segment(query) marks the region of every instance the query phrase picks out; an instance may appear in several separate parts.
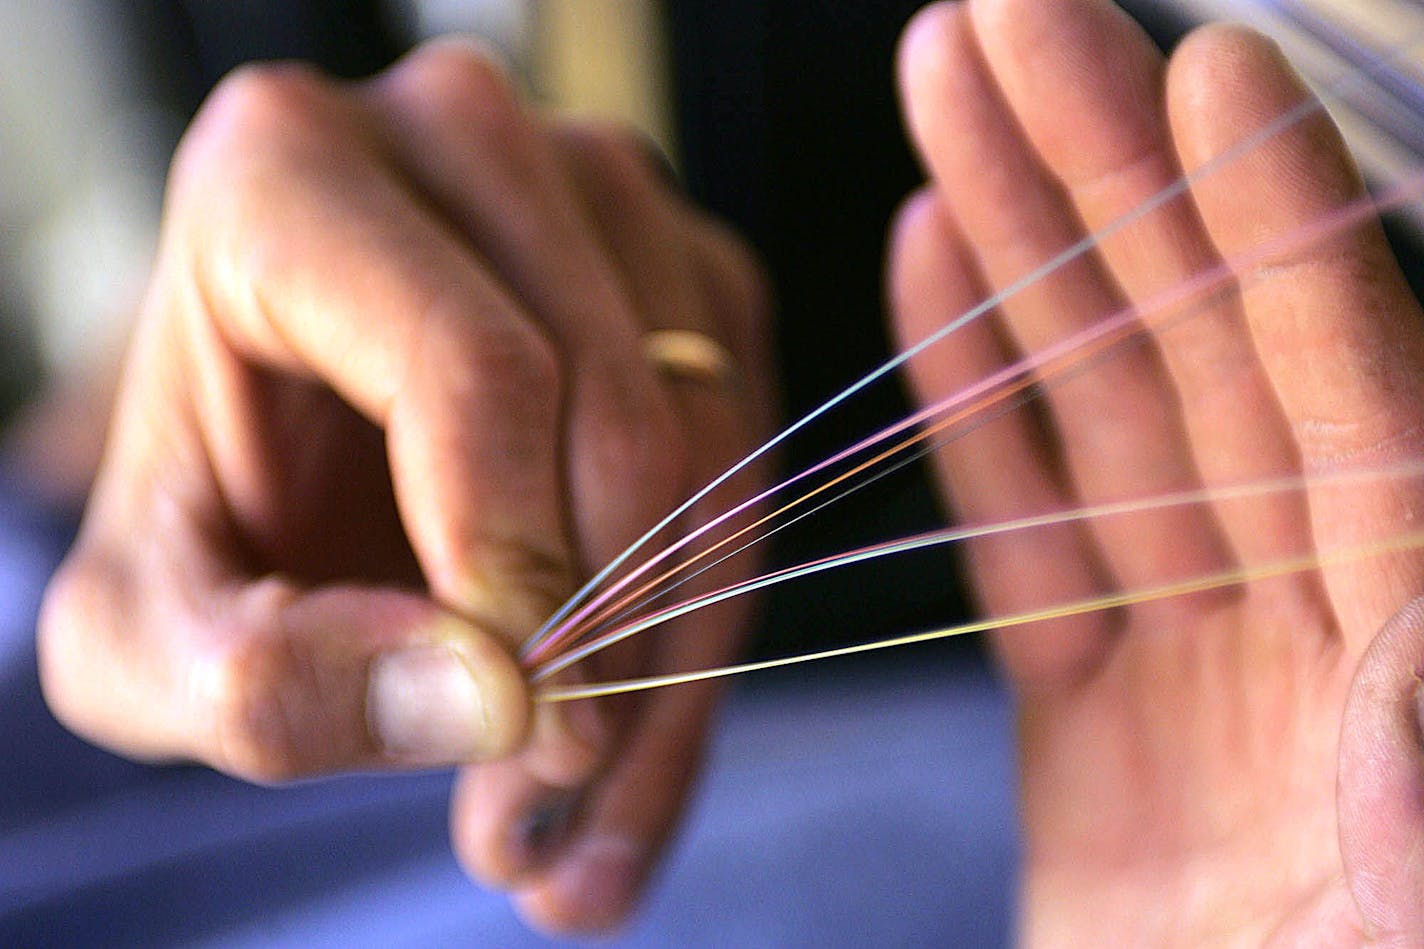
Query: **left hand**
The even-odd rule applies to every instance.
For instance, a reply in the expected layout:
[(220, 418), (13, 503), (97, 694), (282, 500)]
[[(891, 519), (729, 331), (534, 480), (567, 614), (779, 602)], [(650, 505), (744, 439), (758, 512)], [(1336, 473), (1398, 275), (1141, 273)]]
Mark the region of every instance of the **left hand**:
[[(1415, 672), (1424, 656), (1424, 613), (1416, 606), (1376, 631), (1424, 587), (1424, 557), (1412, 553), (1004, 632), (995, 645), (1019, 700), (1022, 808), (1027, 847), (1021, 935), (1028, 944), (1421, 944), (1424, 940), (1424, 775)], [(1240, 28), (1208, 28), (1185, 40), (1168, 62), (1129, 18), (1103, 0), (970, 0), (923, 11), (903, 41), (903, 89), (910, 126), (933, 181), (901, 214), (890, 262), (901, 336), (914, 341), (1237, 143), (1309, 95), (1271, 44)], [(1000, 417), (939, 454), (941, 480), (960, 515), (970, 522), (1280, 475), (1379, 464), (1416, 455), (1424, 443), (1424, 318), (1373, 220), (1243, 274), (1240, 285), (1142, 346), (1131, 346), (1050, 389), (1041, 411)], [(1364, 192), (1330, 120), (1316, 113), (1193, 184), (1190, 194), (1131, 225), (916, 361), (914, 378), (925, 398), (938, 398), (1008, 362), (1316, 219)], [(994, 615), (1395, 536), (1424, 505), (1419, 479), (1347, 490), (1320, 488), (1267, 502), (1213, 505), (1042, 532), (1025, 544), (987, 540), (970, 551), (980, 597)]]
[[(756, 268), (742, 247), (674, 191), (630, 133), (560, 122), (528, 108), (498, 64), (466, 42), (431, 43), (366, 83), (338, 83), (297, 66), (249, 66), (221, 83), (185, 136), (170, 177), (158, 263), (139, 315), (100, 468), (78, 539), (48, 588), (38, 633), (42, 683), (54, 714), (85, 738), (133, 758), (197, 760), (245, 779), (275, 781), (337, 771), (465, 765), (454, 794), (452, 834), (461, 859), (482, 881), (513, 890), (529, 920), (552, 929), (605, 929), (623, 920), (652, 869), (695, 772), (713, 692), (699, 686), (623, 702), (531, 706), (532, 689), (510, 654), (586, 576), (753, 446), (766, 400), (765, 305)], [(719, 664), (735, 650), (741, 608), (713, 611), (595, 658), (596, 678)], [(659, 371), (640, 349), (646, 332), (674, 328), (702, 333), (732, 350), (744, 388)], [(684, 529), (726, 498), (724, 491), (688, 513)]]

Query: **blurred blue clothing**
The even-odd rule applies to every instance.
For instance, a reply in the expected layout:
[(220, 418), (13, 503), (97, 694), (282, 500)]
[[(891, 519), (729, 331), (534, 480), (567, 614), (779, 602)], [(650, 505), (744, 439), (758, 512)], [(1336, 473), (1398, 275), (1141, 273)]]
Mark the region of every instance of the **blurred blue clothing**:
[[(453, 944), (512, 947), (550, 944), (522, 927), (501, 895), (479, 890), (462, 875), (449, 849), (445, 824), (450, 774), (345, 777), (278, 789), (252, 787), (199, 767), (146, 767), (121, 760), (69, 736), (46, 712), (36, 680), (33, 626), (39, 595), (71, 534), (72, 522), (41, 508), (0, 471), (0, 946), (172, 945), (417, 946)], [(1008, 701), (983, 669), (942, 653), (921, 652), (914, 661), (820, 667), (808, 676), (754, 678), (734, 689), (722, 714), (704, 780), (650, 898), (618, 946), (992, 946), (1007, 943), (1016, 859)]]

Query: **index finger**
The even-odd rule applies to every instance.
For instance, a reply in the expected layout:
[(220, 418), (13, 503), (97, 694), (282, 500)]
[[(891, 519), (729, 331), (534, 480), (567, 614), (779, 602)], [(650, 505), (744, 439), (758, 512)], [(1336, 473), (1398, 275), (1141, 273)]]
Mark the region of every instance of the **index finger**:
[[(364, 131), (319, 82), (303, 75), (263, 72), (229, 81), (186, 142), (175, 171), (175, 200), (203, 210), (180, 216), (192, 230), (177, 236), (201, 287), (212, 328), (195, 323), (193, 346), (221, 360), (230, 356), (321, 380), (384, 430), (394, 490), (409, 539), (436, 598), (515, 641), (536, 625), (572, 589), (573, 565), (564, 521), (558, 453), (559, 369), (550, 345), (459, 241), (360, 146)], [(259, 472), (246, 463), (241, 439), (213, 439), (212, 450), (238, 517), (262, 518)], [(200, 376), (199, 408), (213, 428), (232, 428), (231, 407), (242, 400), (223, 390), (221, 372)], [(331, 141), (358, 145), (333, 151)]]

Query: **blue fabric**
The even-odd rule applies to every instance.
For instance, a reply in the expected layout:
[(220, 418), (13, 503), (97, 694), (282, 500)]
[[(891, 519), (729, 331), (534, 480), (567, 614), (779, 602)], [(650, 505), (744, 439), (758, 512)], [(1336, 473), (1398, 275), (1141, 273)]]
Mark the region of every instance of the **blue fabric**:
[[(478, 890), (458, 870), (445, 835), (449, 774), (340, 778), (281, 789), (254, 788), (198, 767), (146, 767), (123, 761), (69, 736), (46, 712), (37, 686), (32, 631), (40, 590), (68, 538), (68, 523), (45, 514), (0, 473), (0, 945), (426, 946), (453, 943), (507, 947), (549, 945), (523, 928), (501, 895)], [(911, 663), (829, 666), (807, 676), (753, 679), (734, 690), (723, 714), (704, 781), (644, 911), (614, 946), (998, 945), (1007, 941), (1015, 858), (1009, 713), (1006, 699), (984, 670), (927, 650)]]

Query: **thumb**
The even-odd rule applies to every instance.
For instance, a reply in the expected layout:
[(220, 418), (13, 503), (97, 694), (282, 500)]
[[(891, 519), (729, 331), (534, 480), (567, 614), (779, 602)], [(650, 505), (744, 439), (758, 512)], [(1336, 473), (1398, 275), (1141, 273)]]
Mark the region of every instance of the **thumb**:
[(1351, 891), (1366, 925), (1366, 934), (1381, 945), (1424, 945), (1424, 745), (1421, 741), (1421, 717), (1424, 713), (1424, 684), (1420, 670), (1424, 663), (1424, 597), (1413, 600), (1386, 623), (1363, 658), (1350, 691), (1342, 727), (1338, 791), (1341, 850)]
[(265, 783), (346, 770), (436, 766), (503, 756), (517, 749), (529, 731), (530, 698), (521, 672), (499, 640), (415, 593), (345, 584), (304, 590), (272, 577), (240, 587), (234, 595), (208, 599), (209, 608), (189, 612), (168, 601), (130, 604), (122, 613), (139, 621), (122, 629), (90, 613), (133, 585), (111, 583), (103, 573), (72, 564), (51, 584), (40, 636), (42, 677), (51, 708), (69, 728), (100, 744), (137, 757), (192, 758), (239, 777)]

